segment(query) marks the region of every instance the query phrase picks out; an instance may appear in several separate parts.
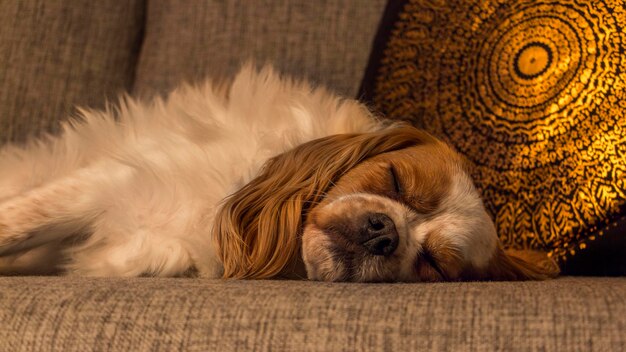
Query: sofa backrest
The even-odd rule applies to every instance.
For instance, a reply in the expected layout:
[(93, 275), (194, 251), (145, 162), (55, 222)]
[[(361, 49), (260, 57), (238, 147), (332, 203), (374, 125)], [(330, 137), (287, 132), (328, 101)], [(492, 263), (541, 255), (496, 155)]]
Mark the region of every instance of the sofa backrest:
[(134, 93), (146, 94), (167, 92), (182, 81), (197, 82), (209, 77), (226, 78), (234, 74), (244, 61), (252, 59), (259, 64), (269, 63), (277, 67), (280, 71), (296, 77), (306, 78), (348, 96), (355, 96), (366, 66), (372, 42), (385, 4), (385, 0), (299, 0), (213, 1), (199, 0), (187, 1), (183, 7), (178, 0), (148, 1), (145, 38), (138, 67)]
[(209, 77), (226, 78), (233, 74), (244, 61), (253, 60), (260, 64), (268, 63), (277, 67), (279, 71), (325, 85), (345, 96), (355, 96), (364, 72), (374, 35), (383, 11), (385, 0), (362, 1), (358, 0), (297, 0), (283, 1), (269, 0), (241, 1), (191, 0), (182, 2), (177, 0), (72, 0), (23, 0), (0, 2), (0, 144), (8, 141), (22, 142), (30, 135), (57, 130), (60, 121), (76, 114), (75, 106), (101, 108), (108, 102), (116, 102), (119, 95), (126, 92), (143, 97), (165, 93), (183, 81), (194, 83)]
[(73, 114), (75, 105), (100, 108), (108, 101), (115, 101), (120, 93), (131, 89), (140, 45), (144, 14), (142, 0), (71, 0), (25, 0), (21, 1), (0, 1), (0, 144), (9, 141), (21, 142), (27, 135), (56, 130), (59, 121)]

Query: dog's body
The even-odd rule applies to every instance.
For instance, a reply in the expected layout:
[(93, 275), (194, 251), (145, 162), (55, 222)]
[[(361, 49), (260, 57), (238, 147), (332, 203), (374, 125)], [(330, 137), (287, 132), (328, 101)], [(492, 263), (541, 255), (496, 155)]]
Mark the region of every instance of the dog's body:
[[(453, 153), (431, 137), (412, 131), (397, 132), (386, 127), (358, 102), (342, 99), (307, 84), (279, 78), (270, 68), (258, 72), (250, 67), (243, 69), (229, 86), (186, 87), (172, 93), (166, 101), (158, 100), (148, 106), (128, 99), (115, 111), (83, 111), (83, 120), (66, 124), (61, 134), (22, 148), (7, 146), (0, 154), (0, 272), (37, 273), (51, 271), (90, 276), (180, 276), (193, 270), (205, 277), (274, 277), (296, 267), (294, 261), (304, 261), (310, 278), (326, 280), (349, 280), (360, 281), (483, 278), (498, 278), (493, 268), (497, 259), (501, 256), (494, 228), (472, 186)], [(438, 195), (431, 210), (394, 210), (396, 203), (355, 190), (355, 196), (326, 197), (356, 165), (378, 154), (393, 153), (424, 143), (437, 157), (431, 160), (449, 183), (434, 182), (431, 188), (449, 190)], [(324, 224), (326, 213), (345, 208), (342, 204), (355, 197), (366, 203), (378, 204), (374, 214), (368, 210), (365, 222), (386, 232), (374, 234), (389, 241), (369, 249), (370, 260), (348, 245), (338, 252)], [(431, 263), (435, 271), (416, 266), (414, 257), (426, 252), (424, 243), (435, 233), (427, 227), (453, 226), (451, 231), (470, 231), (436, 243), (450, 253), (447, 270)], [(320, 189), (300, 195), (308, 178), (320, 178), (315, 162), (325, 145), (329, 148), (325, 154), (340, 161)], [(380, 141), (352, 162), (335, 148), (357, 139), (364, 146), (370, 133)], [(525, 269), (501, 278), (540, 278), (547, 275), (540, 270)], [(355, 274), (356, 258), (373, 268)], [(443, 212), (445, 216), (430, 222), (427, 212)], [(284, 171), (289, 167), (306, 169), (302, 176)], [(420, 172), (401, 166), (408, 180)], [(337, 258), (339, 253), (351, 258), (352, 264)], [(346, 192), (354, 186), (341, 186), (337, 192)], [(266, 182), (276, 174), (282, 174), (277, 181)], [(450, 202), (469, 202), (468, 208)], [(296, 214), (288, 207), (297, 201)], [(395, 255), (395, 270), (388, 264)], [(423, 185), (420, 192), (434, 193)], [(397, 154), (404, 160), (413, 156)], [(379, 214), (391, 209), (383, 219)], [(300, 177), (300, 185), (291, 184)], [(412, 208), (409, 200), (403, 207)], [(262, 168), (271, 157), (273, 162)]]

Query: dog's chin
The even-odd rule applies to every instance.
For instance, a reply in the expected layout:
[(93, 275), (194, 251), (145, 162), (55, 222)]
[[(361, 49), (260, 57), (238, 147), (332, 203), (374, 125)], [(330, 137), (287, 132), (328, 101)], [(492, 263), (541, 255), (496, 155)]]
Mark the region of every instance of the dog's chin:
[(320, 281), (346, 281), (346, 267), (342, 260), (331, 250), (333, 244), (330, 238), (320, 229), (313, 225), (305, 226), (302, 238), (302, 256), (305, 266), (308, 279)]

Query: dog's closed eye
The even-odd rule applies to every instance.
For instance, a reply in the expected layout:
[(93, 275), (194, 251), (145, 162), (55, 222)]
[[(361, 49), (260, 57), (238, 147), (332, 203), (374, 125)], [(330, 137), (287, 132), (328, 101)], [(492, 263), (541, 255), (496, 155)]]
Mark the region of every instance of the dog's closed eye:
[(393, 164), (390, 164), (388, 169), (391, 177), (391, 183), (393, 187), (393, 191), (394, 191), (396, 195), (401, 195), (404, 193), (404, 189), (401, 182), (400, 178), (398, 177), (398, 173), (396, 169)]
[(440, 276), (442, 280), (449, 280), (448, 277), (445, 272), (442, 268), (437, 261), (435, 257), (428, 249), (424, 248), (421, 254), (420, 255), (427, 265), (428, 265)]

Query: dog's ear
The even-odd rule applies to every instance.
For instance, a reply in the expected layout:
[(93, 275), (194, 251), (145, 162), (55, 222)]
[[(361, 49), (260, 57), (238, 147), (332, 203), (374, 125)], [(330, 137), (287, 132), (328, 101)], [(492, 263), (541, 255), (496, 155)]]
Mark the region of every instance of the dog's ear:
[(504, 250), (498, 247), (488, 266), (485, 274), (483, 278), (489, 280), (544, 280), (556, 277), (560, 271), (558, 266), (554, 260), (549, 257), (544, 252), (529, 250)]
[(268, 161), (259, 175), (240, 190), (225, 200), (216, 217), (213, 232), (219, 255), (224, 265), (224, 278), (268, 278), (280, 275), (284, 268), (295, 260), (299, 253), (299, 245), (303, 219), (309, 209), (319, 203), (330, 188), (343, 174), (365, 159), (380, 154), (436, 140), (425, 132), (406, 126), (403, 126), (370, 133), (334, 135), (303, 144)]

